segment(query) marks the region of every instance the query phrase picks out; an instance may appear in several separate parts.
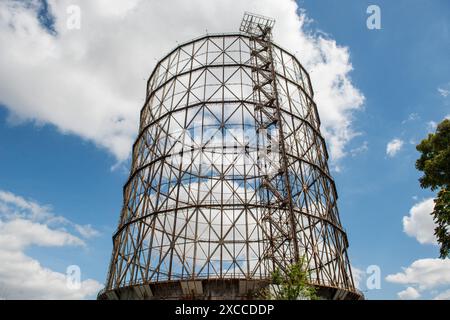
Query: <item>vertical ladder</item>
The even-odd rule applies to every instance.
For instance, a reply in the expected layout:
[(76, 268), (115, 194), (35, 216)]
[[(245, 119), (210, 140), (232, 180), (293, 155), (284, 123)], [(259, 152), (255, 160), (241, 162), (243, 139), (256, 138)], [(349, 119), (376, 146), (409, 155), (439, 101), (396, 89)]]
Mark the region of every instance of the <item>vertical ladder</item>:
[(249, 34), (250, 42), (253, 88), (253, 94), (255, 105), (255, 113), (258, 153), (258, 170), (261, 176), (260, 187), (262, 228), (267, 241), (264, 250), (263, 258), (270, 262), (269, 270), (279, 269), (284, 272), (290, 264), (299, 261), (299, 253), (294, 205), (292, 199), (289, 177), (289, 165), (284, 138), (283, 121), (277, 89), (276, 74), (272, 46), (272, 29), (275, 21), (269, 18), (245, 12), (240, 31)]

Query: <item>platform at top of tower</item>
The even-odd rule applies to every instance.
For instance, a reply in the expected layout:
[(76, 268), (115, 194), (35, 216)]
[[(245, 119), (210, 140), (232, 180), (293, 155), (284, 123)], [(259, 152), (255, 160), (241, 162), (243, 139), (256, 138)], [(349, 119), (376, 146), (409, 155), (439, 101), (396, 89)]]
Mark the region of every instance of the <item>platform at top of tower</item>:
[(271, 18), (256, 14), (245, 12), (241, 23), (240, 30), (241, 31), (252, 35), (256, 35), (260, 34), (262, 30), (272, 29), (275, 23), (275, 20)]

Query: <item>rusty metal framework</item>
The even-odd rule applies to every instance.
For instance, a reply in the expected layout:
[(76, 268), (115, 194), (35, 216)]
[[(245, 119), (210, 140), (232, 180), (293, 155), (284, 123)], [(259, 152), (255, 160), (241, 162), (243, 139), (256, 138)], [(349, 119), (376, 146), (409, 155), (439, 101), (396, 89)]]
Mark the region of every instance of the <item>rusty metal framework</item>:
[(326, 144), (320, 132), (320, 123), (309, 75), (295, 57), (274, 43), (271, 36), (274, 20), (246, 12), (239, 33), (233, 34), (208, 35), (180, 45), (158, 63), (148, 81), (146, 102), (141, 112), (139, 134), (133, 147), (131, 174), (124, 187), (124, 203), (118, 227), (113, 237), (114, 247), (105, 289), (98, 296), (102, 299), (223, 298), (248, 298), (256, 290), (268, 284), (274, 268), (284, 269), (290, 264), (304, 257), (309, 270), (310, 283), (316, 286), (323, 297), (338, 299), (362, 298), (355, 288), (347, 253), (348, 241), (339, 219), (336, 188), (328, 169)]

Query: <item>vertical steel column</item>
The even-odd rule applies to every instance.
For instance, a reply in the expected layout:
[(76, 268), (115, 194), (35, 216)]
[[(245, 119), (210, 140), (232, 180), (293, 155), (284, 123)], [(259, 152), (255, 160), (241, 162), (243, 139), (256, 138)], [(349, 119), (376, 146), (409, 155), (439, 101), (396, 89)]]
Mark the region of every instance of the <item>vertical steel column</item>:
[[(261, 197), (263, 202), (263, 223), (268, 226), (265, 233), (269, 238), (269, 244), (265, 251), (264, 258), (272, 261), (272, 269), (279, 268), (283, 271), (294, 262), (298, 262), (300, 258), (291, 189), (289, 178), (288, 161), (284, 139), (283, 122), (278, 95), (275, 68), (272, 50), (272, 43), (271, 34), (273, 22), (269, 20), (249, 16), (247, 27), (242, 30), (250, 34), (252, 70), (254, 84), (253, 89), (254, 93), (257, 128), (257, 139), (267, 139), (269, 143), (258, 157), (258, 166), (262, 175), (261, 182)], [(274, 151), (279, 153), (279, 163), (273, 163), (277, 159), (269, 159), (268, 153), (273, 155)], [(272, 141), (274, 132), (278, 134), (277, 141)], [(258, 146), (263, 146), (263, 142), (258, 141)]]

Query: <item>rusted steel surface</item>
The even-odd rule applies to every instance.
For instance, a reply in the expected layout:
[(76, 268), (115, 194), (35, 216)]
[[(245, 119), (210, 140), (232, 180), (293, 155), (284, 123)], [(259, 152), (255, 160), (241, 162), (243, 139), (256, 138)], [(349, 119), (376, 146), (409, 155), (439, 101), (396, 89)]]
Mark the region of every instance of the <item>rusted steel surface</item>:
[(271, 34), (274, 20), (254, 15), (245, 15), (240, 33), (205, 36), (179, 46), (158, 63), (148, 82), (146, 102), (142, 110), (139, 134), (133, 148), (130, 177), (124, 187), (124, 203), (117, 231), (113, 237), (114, 246), (106, 287), (101, 295), (136, 286), (173, 282), (193, 281), (246, 280), (266, 284), (275, 268), (285, 270), (288, 265), (304, 257), (309, 270), (310, 282), (323, 290), (342, 290), (357, 296), (347, 255), (347, 238), (339, 220), (336, 189), (327, 164), (328, 157), (325, 142), (320, 132), (320, 122), (309, 75), (294, 56), (272, 42)]

